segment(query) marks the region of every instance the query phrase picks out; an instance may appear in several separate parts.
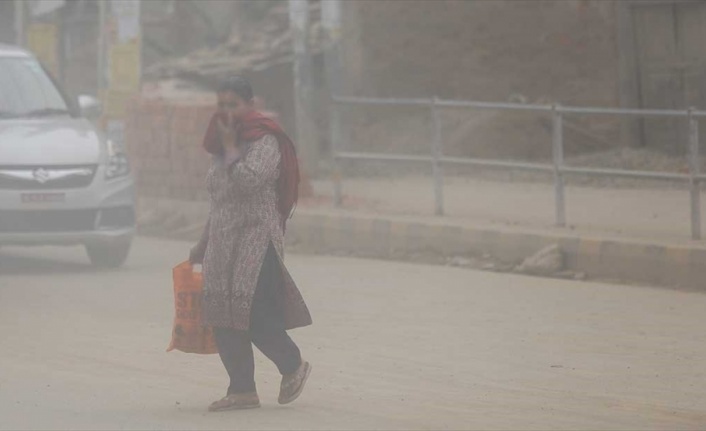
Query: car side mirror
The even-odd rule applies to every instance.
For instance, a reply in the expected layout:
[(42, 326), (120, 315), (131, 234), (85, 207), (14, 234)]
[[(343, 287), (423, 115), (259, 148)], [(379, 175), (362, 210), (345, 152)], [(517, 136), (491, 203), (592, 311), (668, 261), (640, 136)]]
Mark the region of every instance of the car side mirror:
[(101, 116), (102, 112), (102, 105), (100, 101), (96, 98), (92, 96), (88, 95), (80, 95), (78, 98), (78, 105), (81, 116), (86, 118), (90, 120), (97, 120)]

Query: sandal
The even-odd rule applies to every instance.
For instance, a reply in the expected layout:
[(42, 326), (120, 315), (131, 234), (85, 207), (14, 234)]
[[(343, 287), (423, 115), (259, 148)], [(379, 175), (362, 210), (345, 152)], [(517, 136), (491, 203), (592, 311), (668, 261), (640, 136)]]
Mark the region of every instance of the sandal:
[(239, 410), (259, 408), (260, 404), (259, 398), (256, 392), (251, 393), (233, 394), (228, 395), (220, 400), (216, 401), (209, 406), (208, 411), (213, 412), (235, 410)]
[(303, 361), (298, 370), (291, 374), (283, 376), (278, 401), (280, 405), (288, 404), (294, 401), (300, 396), (309, 377), (311, 372), (311, 365), (307, 362)]

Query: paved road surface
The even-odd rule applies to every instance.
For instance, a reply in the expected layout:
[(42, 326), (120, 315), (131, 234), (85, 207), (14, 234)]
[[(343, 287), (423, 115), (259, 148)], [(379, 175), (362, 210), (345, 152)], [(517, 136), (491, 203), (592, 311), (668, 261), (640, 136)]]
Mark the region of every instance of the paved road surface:
[(87, 266), (80, 250), (4, 250), (0, 270), (0, 429), (541, 429), (697, 429), (706, 427), (706, 312), (706, 295), (664, 290), (538, 279), (428, 266), (326, 257), (289, 256), (289, 264), (312, 308), (316, 325), (293, 333), (314, 368), (308, 389), (297, 403), (283, 408), (276, 404), (279, 379), (273, 366), (258, 355), (258, 382), (263, 405), (261, 410), (207, 414), (204, 408), (225, 391), (225, 374), (217, 358), (165, 352), (173, 316), (169, 268), (184, 255), (188, 244), (140, 238), (125, 271), (96, 273)]

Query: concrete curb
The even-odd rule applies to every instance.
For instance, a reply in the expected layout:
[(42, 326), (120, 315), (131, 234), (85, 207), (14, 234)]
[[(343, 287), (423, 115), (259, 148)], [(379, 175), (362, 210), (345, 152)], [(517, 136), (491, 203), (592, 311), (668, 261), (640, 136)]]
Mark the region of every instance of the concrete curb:
[[(338, 211), (299, 208), (294, 218), (288, 222), (287, 242), (300, 250), (316, 253), (345, 252), (353, 255), (396, 259), (400, 254), (407, 255), (417, 252), (430, 253), (442, 256), (489, 255), (502, 261), (516, 264), (544, 247), (557, 244), (563, 255), (564, 269), (587, 274), (590, 278), (609, 279), (674, 288), (702, 290), (706, 287), (706, 247), (700, 244), (674, 244), (625, 239), (590, 237), (566, 233), (453, 224), (450, 220), (441, 218), (432, 220), (419, 218), (369, 215)], [(208, 205), (203, 202), (187, 202), (142, 198), (140, 202), (141, 224), (158, 226), (141, 226), (145, 234), (197, 240), (208, 213)], [(168, 221), (179, 220), (176, 227)], [(165, 213), (170, 219), (164, 220)]]
[(565, 269), (585, 273), (591, 278), (614, 279), (661, 286), (694, 290), (703, 290), (706, 278), (706, 248), (700, 245), (685, 245), (663, 244), (623, 239), (605, 239), (565, 234), (453, 225), (390, 217), (323, 213), (301, 210), (290, 223), (288, 231), (288, 241), (303, 245), (304, 249), (322, 253), (329, 249), (342, 250), (364, 255), (391, 257), (395, 251), (403, 250), (407, 252), (425, 251), (444, 255), (487, 254), (504, 261), (517, 263), (541, 249), (553, 244), (558, 244), (563, 254)]

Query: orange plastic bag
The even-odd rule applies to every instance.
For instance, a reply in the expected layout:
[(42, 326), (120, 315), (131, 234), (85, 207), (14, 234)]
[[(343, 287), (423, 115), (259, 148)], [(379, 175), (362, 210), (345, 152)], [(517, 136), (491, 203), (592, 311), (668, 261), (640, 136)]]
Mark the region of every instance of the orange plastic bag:
[(175, 300), (175, 316), (171, 342), (167, 351), (178, 350), (188, 353), (207, 354), (213, 354), (218, 352), (211, 327), (201, 326), (201, 304), (203, 284), (202, 273), (194, 271), (193, 265), (188, 261), (180, 264), (173, 268), (173, 280)]

